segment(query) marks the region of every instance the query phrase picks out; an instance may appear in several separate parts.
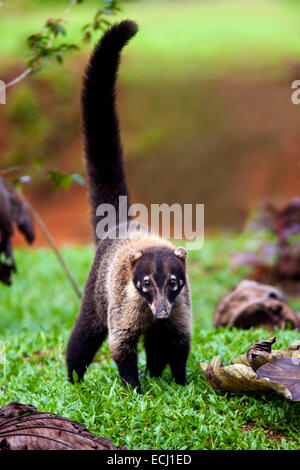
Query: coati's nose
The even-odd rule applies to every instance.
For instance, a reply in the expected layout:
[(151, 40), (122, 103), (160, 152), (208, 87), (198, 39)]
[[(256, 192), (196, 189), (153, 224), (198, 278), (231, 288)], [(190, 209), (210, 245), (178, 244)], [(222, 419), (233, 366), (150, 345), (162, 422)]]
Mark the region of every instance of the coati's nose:
[(169, 318), (170, 314), (165, 310), (158, 310), (155, 315), (155, 318), (160, 319), (164, 319)]

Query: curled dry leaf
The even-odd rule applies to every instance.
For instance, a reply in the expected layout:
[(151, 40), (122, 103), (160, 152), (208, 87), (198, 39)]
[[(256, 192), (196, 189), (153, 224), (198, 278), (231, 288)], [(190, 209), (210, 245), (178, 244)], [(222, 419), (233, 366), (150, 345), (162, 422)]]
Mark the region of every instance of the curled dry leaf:
[(281, 291), (272, 286), (259, 283), (254, 281), (244, 280), (237, 285), (234, 289), (222, 298), (217, 307), (214, 320), (214, 327), (234, 325), (235, 327), (247, 329), (254, 327), (266, 326), (270, 331), (277, 327), (282, 329), (289, 325), (293, 328), (300, 328), (300, 316), (289, 307), (286, 299)]
[(97, 436), (88, 431), (83, 425), (71, 420), (52, 413), (40, 412), (32, 405), (27, 405), (16, 402), (13, 402), (8, 404), (0, 410), (0, 450), (118, 450), (123, 450), (123, 447), (116, 447), (111, 443), (109, 439)]
[(276, 341), (276, 337), (273, 337), (268, 340), (260, 342), (256, 342), (254, 345), (249, 348), (247, 352), (237, 357), (232, 360), (232, 364), (243, 364), (251, 368), (256, 371), (260, 367), (266, 363), (271, 361), (275, 359), (287, 357), (300, 357), (300, 341), (295, 341), (284, 350), (272, 350), (271, 348), (275, 341)]
[(283, 208), (277, 208), (267, 201), (261, 202), (255, 212), (251, 214), (246, 229), (251, 230), (268, 232), (272, 234), (273, 243), (271, 243), (265, 239), (254, 253), (248, 252), (235, 254), (231, 264), (233, 269), (245, 265), (255, 267), (250, 275), (252, 279), (261, 280), (268, 282), (284, 282), (289, 281), (289, 289), (294, 285), (297, 290), (297, 285), (300, 278), (300, 244), (297, 237), (300, 233), (300, 197), (292, 198)]
[(218, 356), (209, 363), (204, 363), (200, 362), (200, 366), (206, 378), (214, 388), (227, 392), (238, 393), (261, 392), (274, 391), (293, 401), (300, 401), (300, 341), (293, 342), (286, 350), (270, 350), (276, 339), (277, 338), (273, 337), (268, 340), (256, 343), (248, 349), (247, 353), (244, 354), (235, 359), (232, 364), (228, 366), (224, 366), (221, 362)]
[(266, 391), (269, 389), (264, 384), (255, 384), (256, 374), (250, 367), (243, 364), (236, 364), (227, 366), (223, 366), (218, 356), (208, 364), (200, 363), (201, 368), (206, 378), (214, 388), (233, 393), (242, 393), (260, 391)]
[(260, 367), (266, 363), (272, 360), (272, 353), (271, 355), (272, 346), (276, 340), (276, 337), (273, 337), (265, 341), (258, 342), (249, 348), (246, 354), (247, 359), (249, 364), (251, 368), (255, 371)]

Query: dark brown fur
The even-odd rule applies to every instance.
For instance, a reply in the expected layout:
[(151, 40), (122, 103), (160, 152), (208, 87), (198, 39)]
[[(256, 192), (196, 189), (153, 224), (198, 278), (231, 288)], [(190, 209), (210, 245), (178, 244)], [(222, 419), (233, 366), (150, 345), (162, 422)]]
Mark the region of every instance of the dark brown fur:
[(8, 285), (11, 285), (11, 276), (13, 272), (16, 272), (16, 266), (13, 254), (12, 243), (12, 239), (14, 232), (14, 225), (16, 224), (20, 232), (22, 232), (28, 243), (33, 243), (35, 236), (33, 221), (29, 210), (27, 206), (20, 198), (15, 191), (13, 187), (0, 177), (0, 281)]

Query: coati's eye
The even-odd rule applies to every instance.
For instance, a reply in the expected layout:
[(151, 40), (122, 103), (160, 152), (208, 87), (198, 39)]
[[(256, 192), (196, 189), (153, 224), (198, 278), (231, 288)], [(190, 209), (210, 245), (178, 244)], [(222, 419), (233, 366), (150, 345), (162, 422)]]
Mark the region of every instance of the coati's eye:
[(147, 277), (145, 277), (143, 281), (143, 287), (147, 287), (146, 288), (150, 287), (151, 283), (150, 279)]
[(278, 299), (277, 295), (275, 294), (277, 293), (272, 292), (269, 294), (269, 298)]
[(177, 282), (176, 278), (171, 278), (169, 282), (170, 285), (173, 289), (177, 287)]

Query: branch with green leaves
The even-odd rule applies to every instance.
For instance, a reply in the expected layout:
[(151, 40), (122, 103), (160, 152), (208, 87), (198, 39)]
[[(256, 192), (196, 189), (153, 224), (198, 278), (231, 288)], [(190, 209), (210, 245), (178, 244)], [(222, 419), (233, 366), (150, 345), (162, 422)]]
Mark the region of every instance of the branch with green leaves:
[(119, 0), (103, 0), (101, 6), (97, 8), (91, 21), (81, 27), (79, 36), (76, 42), (71, 43), (58, 41), (66, 35), (66, 22), (74, 6), (84, 2), (84, 0), (71, 0), (61, 17), (55, 19), (51, 18), (47, 20), (40, 31), (31, 35), (27, 39), (27, 45), (29, 52), (30, 58), (27, 63), (25, 69), (21, 74), (10, 81), (6, 84), (6, 88), (12, 87), (22, 81), (28, 76), (41, 70), (51, 62), (56, 61), (61, 64), (66, 53), (79, 50), (81, 45), (90, 41), (92, 37), (92, 33), (98, 30), (104, 31), (111, 24), (107, 17), (115, 14), (120, 11)]
[(62, 189), (69, 189), (72, 183), (76, 183), (80, 185), (84, 185), (85, 181), (83, 177), (79, 174), (75, 173), (71, 174), (65, 173), (55, 169), (50, 169), (48, 170), (44, 169), (44, 161), (40, 156), (36, 156), (38, 157), (34, 158), (31, 165), (18, 165), (6, 168), (0, 170), (0, 177), (18, 172), (24, 172), (25, 174), (15, 177), (10, 180), (10, 184), (12, 184), (16, 190), (21, 191), (24, 184), (31, 184), (32, 180), (32, 173), (38, 174), (40, 176), (46, 176), (51, 182), (55, 191)]

